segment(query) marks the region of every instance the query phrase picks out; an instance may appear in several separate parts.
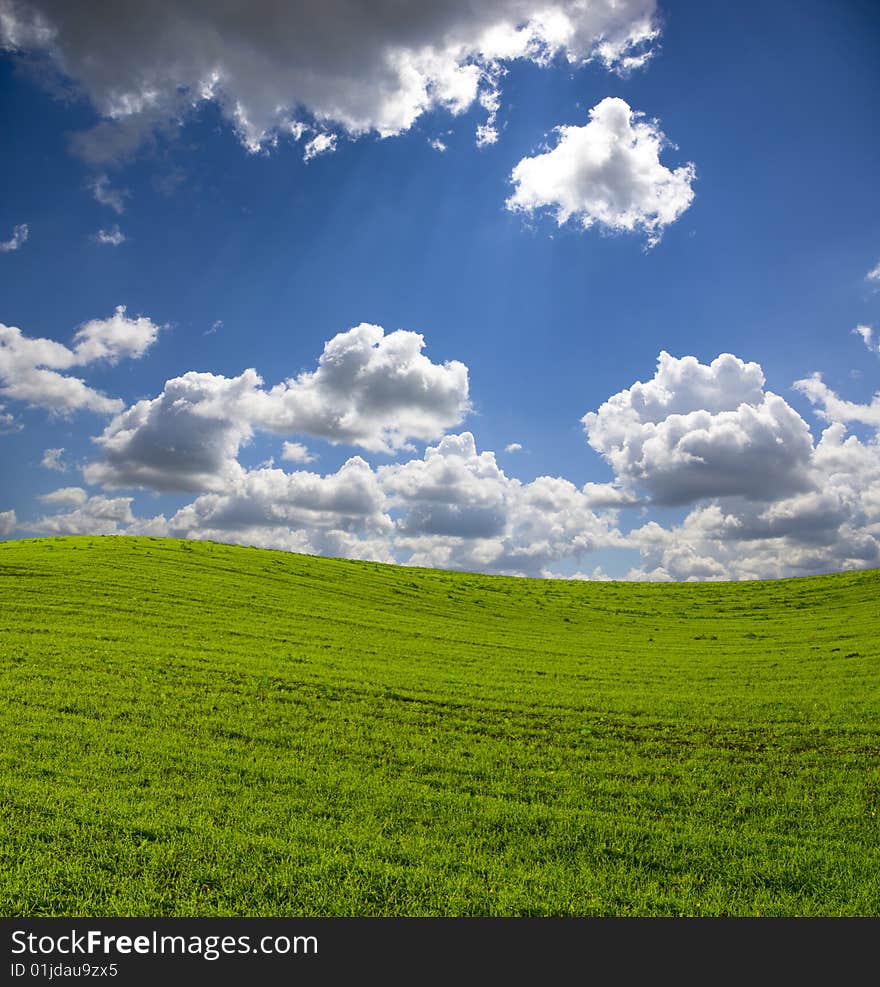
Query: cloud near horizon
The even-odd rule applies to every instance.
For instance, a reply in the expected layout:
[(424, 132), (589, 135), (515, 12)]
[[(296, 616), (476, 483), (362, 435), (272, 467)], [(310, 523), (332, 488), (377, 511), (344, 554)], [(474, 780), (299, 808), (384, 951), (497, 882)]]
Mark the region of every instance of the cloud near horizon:
[[(588, 445), (612, 467), (612, 481), (578, 486), (562, 476), (539, 476), (527, 482), (505, 474), (492, 451), (479, 450), (472, 431), (449, 432), (470, 410), (467, 367), (455, 361), (435, 365), (423, 354), (424, 338), (417, 333), (362, 324), (329, 339), (315, 369), (267, 388), (253, 369), (233, 378), (191, 371), (167, 382), (161, 394), (118, 413), (96, 441), (103, 454), (82, 469), (87, 486), (193, 493), (195, 498), (169, 515), (135, 516), (132, 496), (111, 497), (71, 485), (41, 495), (43, 506), (57, 509), (26, 523), (5, 512), (4, 530), (43, 533), (151, 533), (445, 568), (535, 576), (560, 575), (560, 565), (578, 572), (591, 553), (627, 550), (642, 555), (627, 577), (652, 580), (768, 577), (862, 567), (880, 562), (880, 441), (846, 433), (849, 421), (880, 428), (876, 407), (842, 400), (815, 375), (795, 384), (828, 423), (817, 442), (800, 414), (767, 387), (761, 366), (725, 352), (707, 364), (661, 351), (653, 377), (624, 388), (582, 419)], [(114, 320), (87, 322), (74, 336), (74, 347), (12, 335), (21, 365), (86, 363), (142, 354), (156, 336), (151, 322), (139, 325), (118, 309)], [(242, 466), (238, 454), (257, 429), (281, 437), (293, 432), (397, 458), (386, 465), (373, 466), (361, 455), (351, 456), (334, 472)], [(683, 519), (666, 527), (642, 515), (650, 506), (686, 508)], [(306, 464), (314, 456), (304, 444), (283, 439), (279, 455), (290, 464)], [(63, 449), (47, 449), (43, 465), (56, 469)], [(416, 441), (429, 443), (420, 457), (400, 458)]]

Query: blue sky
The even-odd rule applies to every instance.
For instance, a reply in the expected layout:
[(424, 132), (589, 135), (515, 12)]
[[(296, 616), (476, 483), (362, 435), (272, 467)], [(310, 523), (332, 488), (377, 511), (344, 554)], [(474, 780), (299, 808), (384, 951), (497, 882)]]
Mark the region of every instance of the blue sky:
[[(557, 35), (523, 2), (487, 3), (479, 23), (458, 3), (439, 16), (414, 3), (404, 24), (369, 3), (354, 26), (331, 3), (320, 25), (273, 21), (257, 2), (239, 24), (221, 20), (206, 3), (165, 4), (145, 23), (122, 2), (114, 19), (76, 24), (55, 0), (1, 1), (0, 111), (3, 196), (0, 202), (0, 322), (21, 332), (0, 338), (0, 535), (143, 532), (515, 574), (680, 579), (790, 575), (880, 564), (880, 452), (877, 445), (880, 307), (880, 138), (876, 126), (880, 80), (880, 16), (874, 3), (697, 4), (630, 0), (613, 15), (605, 3), (554, 5), (566, 31)], [(327, 357), (357, 342), (363, 365), (356, 379), (332, 379), (318, 365), (326, 344), (345, 333)], [(167, 383), (192, 372), (209, 376), (174, 407)], [(68, 354), (43, 363), (22, 340), (60, 342)], [(102, 395), (104, 403), (66, 390), (46, 369)], [(196, 448), (210, 451), (197, 477), (187, 465)], [(92, 349), (76, 351), (75, 333), (89, 324)], [(290, 41), (315, 28), (314, 52)], [(249, 367), (263, 379), (228, 388)], [(184, 65), (168, 38), (196, 54)], [(519, 49), (486, 41), (489, 27)], [(477, 147), (476, 128), (489, 124), (490, 140)], [(312, 156), (308, 143), (318, 136), (330, 147)], [(284, 442), (308, 451), (284, 460)], [(388, 74), (404, 58), (410, 75)]]

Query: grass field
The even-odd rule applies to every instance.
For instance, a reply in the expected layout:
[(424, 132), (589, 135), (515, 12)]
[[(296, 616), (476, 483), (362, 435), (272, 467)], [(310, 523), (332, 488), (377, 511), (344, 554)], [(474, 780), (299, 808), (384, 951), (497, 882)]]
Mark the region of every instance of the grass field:
[(784, 581), (680, 585), (540, 581), (411, 569), (195, 542), (125, 537), (18, 540), (0, 544), (0, 758), (0, 911), (4, 916), (325, 915), (879, 915), (880, 908), (880, 570)]

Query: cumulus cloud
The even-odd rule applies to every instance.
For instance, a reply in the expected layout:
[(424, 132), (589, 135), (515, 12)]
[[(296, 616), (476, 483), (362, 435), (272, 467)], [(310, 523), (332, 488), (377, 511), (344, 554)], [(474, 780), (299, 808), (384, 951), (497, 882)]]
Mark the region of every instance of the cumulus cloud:
[(117, 224), (108, 229), (100, 228), (93, 236), (94, 241), (100, 245), (106, 245), (116, 247), (125, 242), (127, 238), (122, 232)]
[(467, 368), (458, 360), (436, 365), (423, 354), (424, 338), (417, 333), (401, 329), (387, 334), (378, 326), (362, 324), (332, 338), (325, 346), (316, 369), (266, 389), (256, 371), (250, 368), (236, 378), (193, 372), (167, 382), (161, 395), (140, 402), (114, 418), (98, 441), (104, 458), (86, 468), (87, 480), (113, 487), (145, 486), (160, 490), (212, 491), (241, 478), (237, 454), (256, 429), (282, 434), (299, 433), (386, 453), (409, 447), (410, 439), (431, 440), (459, 422), (469, 410)]
[(315, 460), (316, 456), (311, 453), (306, 446), (301, 443), (284, 441), (282, 448), (282, 453), (281, 457), (283, 461), (308, 463)]
[(553, 213), (559, 226), (573, 220), (586, 230), (595, 224), (609, 231), (645, 232), (649, 246), (657, 243), (665, 227), (675, 221), (690, 205), (694, 197), (695, 166), (690, 163), (671, 170), (660, 162), (660, 152), (668, 144), (657, 121), (651, 121), (634, 111), (623, 99), (608, 97), (589, 110), (590, 121), (584, 126), (562, 126), (556, 128), (557, 142), (554, 147), (532, 157), (523, 158), (513, 169), (510, 178), (515, 188), (506, 203), (508, 210), (530, 214), (547, 208)]
[(0, 537), (4, 537), (10, 535), (17, 528), (17, 519), (15, 510), (0, 512)]
[(75, 364), (85, 364), (102, 359), (113, 365), (123, 358), (140, 359), (156, 341), (160, 328), (147, 317), (130, 318), (126, 316), (126, 307), (119, 305), (108, 319), (91, 320), (83, 324), (76, 332), (74, 338), (74, 347)]
[(505, 446), (504, 452), (509, 453), (514, 453), (522, 451), (523, 447), (521, 443), (516, 442), (512, 442)]
[(0, 242), (0, 252), (12, 252), (17, 250), (27, 241), (29, 234), (29, 228), (27, 224), (21, 224), (14, 227), (11, 239)]
[(266, 468), (244, 472), (221, 493), (204, 494), (178, 512), (169, 522), (170, 529), (197, 535), (203, 531), (244, 530), (258, 528), (328, 529), (355, 532), (391, 530), (391, 521), (383, 512), (385, 498), (376, 481), (376, 475), (362, 457), (352, 457), (337, 472), (326, 476), (304, 471), (287, 473), (280, 469)]
[(862, 449), (873, 461), (870, 473), (845, 472), (833, 477), (821, 472), (822, 455), (817, 452), (815, 480), (827, 483), (827, 490), (815, 489), (766, 505), (728, 503), (725, 507), (716, 502), (696, 508), (681, 523), (666, 530), (653, 521), (629, 534), (629, 543), (642, 551), (643, 564), (629, 573), (630, 578), (687, 580), (776, 578), (862, 568), (880, 564), (880, 460), (876, 450)]
[(109, 398), (88, 386), (82, 379), (64, 374), (60, 371), (101, 361), (114, 365), (120, 358), (141, 358), (157, 337), (159, 328), (147, 317), (126, 318), (124, 306), (119, 306), (111, 317), (103, 320), (92, 320), (82, 325), (74, 335), (72, 348), (50, 339), (26, 337), (19, 328), (0, 324), (0, 394), (33, 407), (41, 407), (61, 415), (82, 409), (108, 414), (119, 412), (124, 405), (120, 400)]
[(163, 392), (157, 398), (140, 401), (115, 417), (96, 441), (102, 449), (102, 459), (87, 466), (83, 472), (87, 482), (111, 487), (146, 487), (161, 491), (195, 491), (221, 489), (241, 476), (242, 470), (237, 461), (238, 449), (252, 436), (252, 426), (242, 405), (260, 388), (261, 380), (254, 370), (248, 370), (235, 379), (207, 373), (190, 372), (166, 382)]
[(618, 544), (620, 537), (610, 516), (600, 517), (592, 510), (584, 493), (566, 479), (546, 476), (525, 484), (504, 474), (491, 451), (478, 452), (471, 432), (445, 436), (437, 446), (427, 448), (423, 459), (379, 468), (379, 481), (393, 506), (401, 512), (396, 524), (395, 546), (409, 564), (535, 576), (545, 574), (550, 563), (580, 556), (598, 547)]
[(85, 490), (79, 487), (66, 487), (57, 489), (49, 493), (40, 496), (39, 499), (44, 503), (56, 506), (67, 506), (78, 507), (83, 505), (87, 501), (88, 496)]
[(731, 354), (723, 354), (706, 366), (690, 355), (680, 359), (661, 351), (654, 378), (646, 383), (638, 382), (610, 398), (597, 411), (586, 414), (582, 420), (589, 444), (609, 462), (624, 490), (644, 490), (655, 504), (680, 505), (711, 497), (740, 496), (754, 500), (768, 500), (804, 489), (808, 481), (807, 474), (813, 441), (807, 423), (780, 397), (764, 389), (764, 376), (758, 363), (746, 363)]
[[(811, 439), (807, 458), (798, 466), (801, 490), (781, 483), (775, 492), (762, 490), (762, 497), (733, 486), (698, 504), (681, 523), (667, 529), (652, 521), (629, 533), (628, 543), (642, 552), (643, 564), (630, 573), (631, 578), (690, 580), (719, 578), (734, 579), (770, 578), (862, 568), (880, 564), (880, 435), (876, 432), (867, 441), (847, 433), (847, 421), (880, 427), (880, 394), (870, 406), (853, 404), (838, 397), (817, 375), (795, 384), (818, 406), (816, 414), (829, 422), (817, 444)], [(746, 456), (742, 469), (758, 468)]]
[(478, 451), (472, 433), (445, 436), (422, 457), (373, 469), (360, 455), (348, 459), (336, 472), (324, 475), (304, 470), (289, 472), (268, 465), (247, 471), (236, 463), (223, 484), (218, 483), (167, 518), (160, 516), (148, 519), (129, 517), (130, 498), (88, 498), (76, 487), (47, 494), (45, 502), (72, 509), (40, 519), (38, 530), (146, 533), (209, 539), (296, 551), (467, 570), (538, 576), (549, 574), (551, 563), (578, 559), (597, 548), (625, 544), (612, 512), (595, 513), (589, 495), (562, 477), (540, 477), (528, 484), (504, 475), (491, 451)]
[(319, 4), (279, 4), (271, 0), (256, 0), (244, 6), (199, 0), (182, 5), (171, 0), (156, 0), (148, 6), (128, 0), (108, 5), (72, 5), (62, 0), (0, 0), (0, 46), (16, 51), (42, 51), (86, 94), (103, 120), (77, 142), (80, 152), (95, 163), (130, 152), (157, 131), (208, 100), (216, 104), (249, 149), (255, 150), (311, 120), (356, 135), (373, 132), (385, 137), (407, 131), (423, 113), (440, 108), (457, 115), (472, 106), (482, 93), (495, 91), (505, 62), (522, 58), (544, 65), (559, 57), (576, 66), (592, 60), (623, 73), (646, 63), (656, 36), (655, 0), (504, 0), (400, 3), (389, 0), (327, 0)]
[(70, 492), (68, 500), (59, 500), (54, 503), (75, 506), (70, 512), (46, 515), (27, 525), (27, 529), (35, 533), (47, 535), (116, 534), (125, 532), (136, 520), (131, 510), (131, 497), (108, 498), (102, 495), (76, 500), (73, 491), (78, 488), (68, 488)]
[(880, 261), (878, 261), (877, 265), (866, 274), (865, 279), (870, 282), (880, 282)]

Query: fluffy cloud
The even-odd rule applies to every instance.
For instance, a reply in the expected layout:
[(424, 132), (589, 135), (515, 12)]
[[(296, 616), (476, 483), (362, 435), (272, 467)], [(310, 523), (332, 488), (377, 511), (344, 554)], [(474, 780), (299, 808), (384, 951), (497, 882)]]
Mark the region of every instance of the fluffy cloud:
[(15, 529), (17, 525), (17, 519), (15, 510), (0, 512), (0, 537), (4, 537), (12, 533)]
[(132, 151), (158, 128), (183, 116), (202, 101), (214, 101), (248, 148), (257, 149), (286, 131), (300, 136), (307, 128), (301, 117), (357, 135), (372, 131), (386, 137), (406, 131), (424, 112), (441, 107), (457, 114), (470, 107), (481, 93), (494, 91), (505, 61), (526, 58), (544, 65), (558, 55), (574, 65), (595, 59), (610, 69), (626, 71), (644, 64), (658, 32), (654, 22), (655, 0), (550, 0), (505, 0), (397, 3), (392, 0), (327, 0), (320, 4), (282, 4), (266, 0), (240, 5), (198, 0), (182, 5), (171, 0), (156, 0), (148, 6), (128, 0), (108, 5), (72, 5), (62, 0), (0, 0), (0, 46), (15, 50), (48, 52), (58, 68), (80, 86), (104, 120), (78, 143), (80, 152), (95, 162)]
[(109, 398), (87, 386), (82, 379), (58, 372), (98, 361), (114, 364), (123, 358), (141, 358), (157, 337), (160, 328), (146, 317), (126, 318), (124, 306), (119, 306), (109, 319), (90, 321), (81, 326), (74, 335), (72, 348), (53, 340), (25, 336), (19, 328), (0, 324), (0, 394), (35, 407), (42, 407), (61, 415), (82, 409), (108, 414), (119, 412), (124, 405), (120, 400)]
[(880, 282), (880, 262), (878, 262), (876, 266), (868, 272), (865, 278), (867, 281), (874, 282)]
[(777, 498), (763, 503), (741, 497), (722, 498), (697, 507), (678, 525), (665, 530), (653, 521), (629, 534), (628, 542), (642, 551), (643, 565), (629, 574), (638, 579), (771, 578), (861, 568), (880, 564), (880, 441), (877, 434), (866, 441), (847, 433), (845, 424), (837, 420), (826, 428), (812, 450), (807, 467), (807, 489), (787, 496), (782, 490)]
[(87, 498), (81, 498), (73, 492), (78, 488), (67, 488), (62, 499), (48, 502), (70, 506), (75, 505), (75, 509), (66, 513), (43, 516), (36, 521), (25, 526), (29, 530), (42, 535), (118, 534), (124, 532), (135, 533), (129, 529), (136, 521), (131, 509), (131, 497), (110, 498), (100, 495)]
[(285, 441), (283, 444), (281, 458), (285, 461), (306, 463), (313, 462), (316, 458), (303, 443)]
[[(282, 403), (301, 384), (308, 395), (352, 394), (353, 367), (363, 367), (359, 333), (353, 330), (330, 340), (317, 370), (267, 390), (253, 370), (232, 379), (194, 372), (169, 382), (159, 399), (141, 402), (115, 419), (101, 438), (105, 458), (84, 471), (88, 482), (195, 491), (198, 496), (170, 517), (136, 518), (129, 497), (90, 496), (80, 487), (63, 487), (40, 498), (58, 510), (26, 528), (43, 533), (137, 533), (213, 539), (304, 552), (454, 569), (535, 576), (558, 576), (561, 566), (571, 571), (594, 551), (638, 550), (643, 562), (628, 573), (632, 579), (681, 580), (768, 578), (880, 565), (880, 438), (847, 434), (846, 421), (867, 422), (870, 408), (841, 400), (816, 377), (810, 379), (821, 416), (830, 421), (816, 443), (805, 423), (783, 400), (766, 389), (761, 367), (725, 353), (709, 364), (661, 353), (654, 378), (621, 391), (583, 419), (590, 443), (615, 469), (613, 482), (576, 485), (562, 477), (541, 476), (527, 483), (505, 474), (492, 451), (479, 451), (472, 433), (446, 434), (419, 457), (374, 468), (358, 455), (347, 460), (335, 473), (287, 472), (269, 463), (248, 471), (238, 461), (239, 449), (252, 433), (307, 414)], [(685, 518), (668, 528), (651, 519), (625, 534), (619, 527), (621, 512), (638, 505), (644, 513), (651, 504), (692, 504)], [(300, 443), (284, 442), (285, 459), (304, 463), (309, 451)], [(386, 393), (367, 386), (357, 400)], [(394, 351), (421, 354), (419, 345)], [(600, 566), (592, 578), (606, 577)]]
[(595, 515), (584, 492), (563, 478), (540, 477), (528, 484), (505, 476), (491, 452), (478, 452), (472, 433), (445, 436), (437, 446), (428, 448), (423, 459), (380, 468), (377, 476), (393, 507), (399, 509), (395, 542), (398, 552), (409, 564), (537, 576), (545, 573), (551, 562), (578, 557), (598, 547), (619, 544), (620, 537), (613, 525), (613, 517)]
[(280, 469), (264, 468), (244, 473), (222, 493), (203, 495), (177, 513), (169, 522), (170, 529), (191, 535), (209, 531), (235, 531), (278, 528), (313, 531), (323, 529), (351, 532), (389, 531), (392, 523), (383, 512), (385, 498), (376, 481), (376, 475), (361, 457), (352, 457), (334, 474), (325, 476), (305, 471), (287, 473)]
[(102, 447), (103, 459), (87, 466), (83, 473), (87, 482), (111, 487), (147, 487), (160, 491), (198, 491), (220, 489), (241, 477), (242, 470), (237, 461), (238, 449), (252, 436), (252, 428), (244, 407), (258, 390), (262, 381), (254, 370), (248, 370), (233, 379), (207, 373), (190, 372), (168, 381), (162, 393), (152, 400), (142, 400), (115, 417), (96, 441)]
[(65, 488), (44, 496), (44, 502), (73, 510), (42, 518), (33, 529), (38, 531), (103, 533), (119, 531), (209, 539), (310, 553), (471, 570), (538, 576), (549, 573), (551, 563), (577, 559), (599, 547), (621, 546), (626, 542), (615, 526), (615, 512), (594, 513), (591, 497), (562, 477), (540, 477), (528, 484), (505, 476), (491, 451), (478, 452), (472, 433), (445, 436), (436, 446), (427, 448), (423, 457), (374, 469), (359, 455), (348, 459), (337, 472), (324, 475), (303, 470), (289, 472), (269, 466), (246, 471), (233, 459), (225, 482), (202, 494), (168, 518), (138, 519), (130, 515), (130, 498), (88, 498), (80, 488)]
[(669, 505), (684, 504), (711, 497), (740, 496), (754, 500), (769, 500), (806, 488), (813, 440), (806, 422), (780, 397), (764, 389), (764, 377), (759, 364), (745, 362), (730, 354), (723, 354), (706, 366), (691, 356), (678, 359), (663, 351), (660, 355), (654, 379), (621, 391), (582, 419), (590, 445), (610, 463), (621, 485), (628, 490), (644, 490), (655, 503)]
[(89, 497), (85, 490), (79, 487), (66, 487), (57, 489), (47, 494), (42, 495), (38, 498), (43, 502), (55, 506), (67, 506), (78, 507), (83, 505)]
[(252, 368), (233, 379), (193, 371), (167, 382), (161, 396), (139, 402), (115, 418), (98, 440), (104, 458), (86, 468), (87, 481), (113, 487), (145, 486), (160, 490), (212, 491), (223, 488), (243, 475), (236, 456), (256, 428), (278, 434), (300, 433), (385, 453), (408, 446), (410, 439), (431, 440), (462, 419), (469, 409), (467, 368), (458, 360), (436, 365), (423, 355), (424, 339), (420, 334), (400, 329), (386, 335), (381, 327), (362, 324), (336, 336), (326, 343), (316, 369), (267, 389)]
[(560, 226), (573, 219), (586, 229), (596, 224), (611, 231), (645, 231), (650, 246), (659, 240), (664, 227), (675, 221), (690, 205), (694, 197), (692, 185), (696, 175), (693, 163), (671, 170), (660, 163), (659, 155), (667, 142), (656, 121), (647, 121), (621, 98), (604, 99), (590, 110), (588, 123), (582, 127), (564, 126), (556, 128), (558, 139), (555, 147), (535, 156), (522, 159), (513, 169), (510, 180), (516, 188), (505, 204), (512, 211), (531, 213), (545, 208), (551, 210)]
[(158, 338), (159, 328), (147, 317), (127, 318), (125, 306), (117, 306), (113, 315), (105, 320), (89, 320), (78, 329), (74, 337), (74, 355), (76, 364), (85, 364), (100, 360), (114, 364), (123, 358), (140, 359)]
[(630, 578), (662, 580), (748, 579), (776, 578), (862, 568), (880, 564), (880, 462), (874, 451), (874, 475), (851, 475), (837, 478), (827, 491), (815, 490), (762, 507), (752, 504), (710, 504), (693, 510), (680, 525), (665, 529), (653, 521), (629, 534), (628, 542), (642, 551), (643, 565), (629, 573)]
[(0, 252), (12, 252), (18, 250), (28, 238), (29, 234), (29, 228), (27, 224), (21, 224), (14, 227), (11, 239), (0, 242)]

